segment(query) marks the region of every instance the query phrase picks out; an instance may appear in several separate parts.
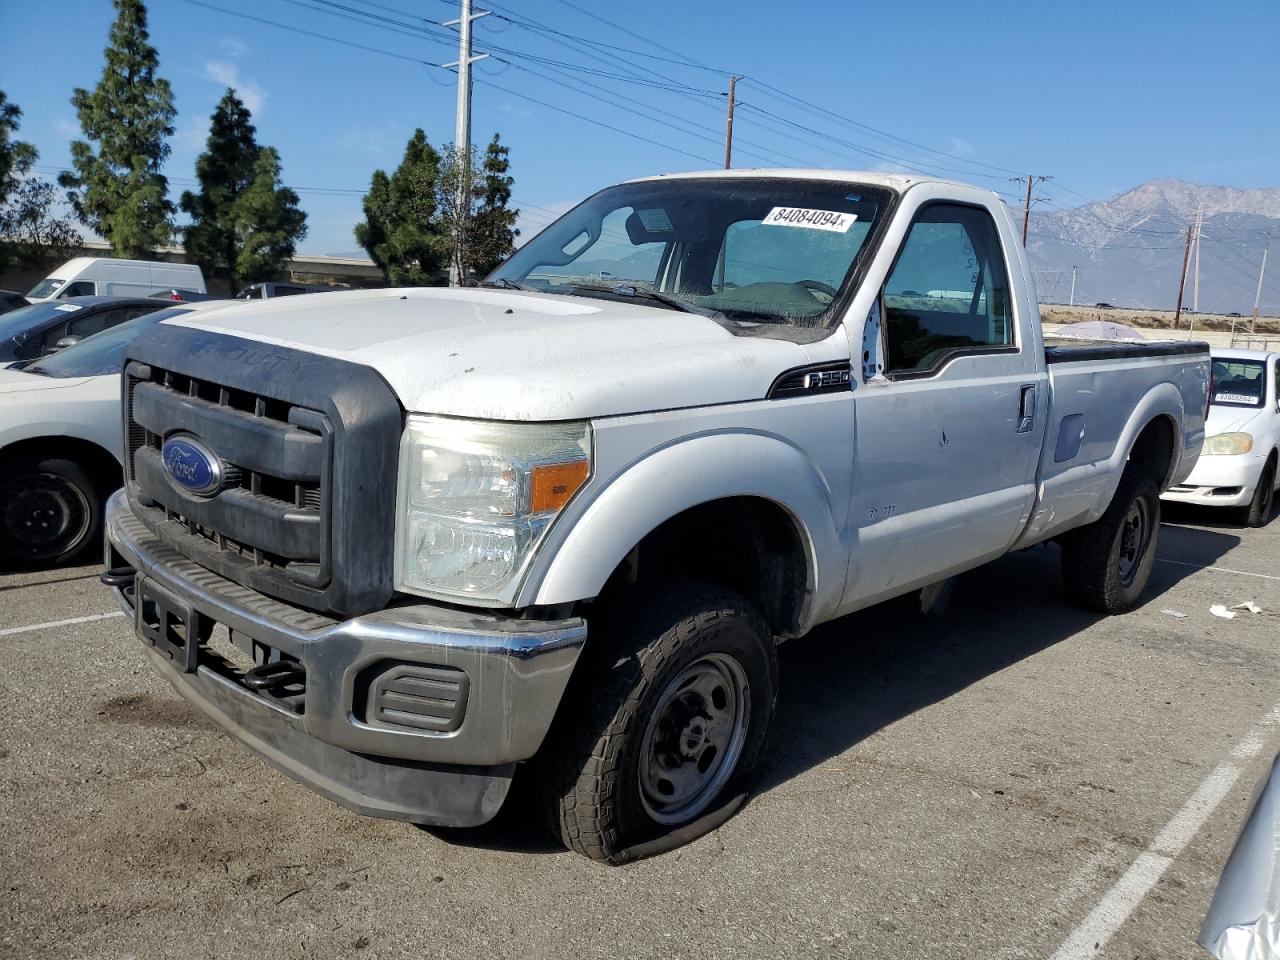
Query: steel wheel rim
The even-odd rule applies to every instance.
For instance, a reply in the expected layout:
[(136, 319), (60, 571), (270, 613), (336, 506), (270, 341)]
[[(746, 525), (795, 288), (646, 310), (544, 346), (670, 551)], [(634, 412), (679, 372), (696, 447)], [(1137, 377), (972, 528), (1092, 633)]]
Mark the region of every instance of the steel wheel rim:
[(0, 487), (0, 536), (24, 560), (46, 560), (55, 557), (80, 544), (92, 524), (92, 510), (87, 497), (76, 485), (54, 474), (41, 473), (22, 476)]
[(1117, 560), (1117, 570), (1122, 584), (1127, 587), (1131, 585), (1141, 564), (1150, 540), (1150, 514), (1145, 500), (1139, 499), (1131, 503), (1121, 527), (1119, 554)]
[(750, 690), (745, 671), (737, 659), (727, 654), (717, 653), (703, 656), (680, 671), (666, 686), (649, 718), (642, 738), (639, 759), (639, 794), (646, 813), (655, 821), (665, 825), (684, 823), (703, 813), (714, 801), (736, 767), (744, 747), (750, 710)]

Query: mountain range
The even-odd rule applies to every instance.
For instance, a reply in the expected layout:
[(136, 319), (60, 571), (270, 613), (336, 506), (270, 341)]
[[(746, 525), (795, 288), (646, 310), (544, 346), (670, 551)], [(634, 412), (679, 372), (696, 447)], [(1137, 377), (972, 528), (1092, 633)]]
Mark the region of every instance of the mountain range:
[[(1042, 302), (1069, 302), (1073, 265), (1076, 269), (1075, 304), (1106, 302), (1117, 306), (1173, 309), (1176, 300), (1188, 228), (1194, 223), (1198, 209), (1203, 208), (1199, 257), (1199, 310), (1204, 313), (1252, 313), (1260, 263), (1269, 233), (1274, 239), (1262, 292), (1260, 314), (1280, 316), (1280, 187), (1252, 189), (1199, 185), (1172, 179), (1153, 180), (1107, 200), (1031, 215), (1028, 249)], [(1193, 308), (1195, 257), (1194, 247), (1184, 295), (1184, 311)], [(1042, 188), (1050, 193), (1052, 181)]]

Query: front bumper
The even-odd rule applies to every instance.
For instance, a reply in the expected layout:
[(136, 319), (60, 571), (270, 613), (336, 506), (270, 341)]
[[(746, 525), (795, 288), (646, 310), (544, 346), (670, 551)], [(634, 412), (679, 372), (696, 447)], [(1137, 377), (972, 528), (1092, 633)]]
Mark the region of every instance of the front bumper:
[(1264, 456), (1247, 454), (1234, 456), (1201, 456), (1191, 474), (1182, 483), (1169, 488), (1161, 498), (1170, 501), (1225, 507), (1244, 507), (1251, 502), (1266, 461)]
[[(586, 638), (583, 620), (525, 621), (467, 613), (428, 604), (402, 605), (341, 623), (279, 602), (212, 573), (163, 544), (132, 514), (123, 492), (117, 492), (107, 504), (107, 566), (116, 573), (114, 592), (155, 664), (184, 698), (283, 772), (349, 808), (365, 814), (428, 824), (466, 826), (487, 822), (502, 806), (516, 762), (533, 756), (545, 736)], [(279, 661), (305, 676), (283, 696), (255, 686), (253, 666), (241, 670), (207, 644), (216, 626), (226, 627), (240, 657), (262, 664)], [(406, 702), (404, 679), (428, 689), (440, 675), (458, 679), (439, 717), (424, 718), (384, 707)]]

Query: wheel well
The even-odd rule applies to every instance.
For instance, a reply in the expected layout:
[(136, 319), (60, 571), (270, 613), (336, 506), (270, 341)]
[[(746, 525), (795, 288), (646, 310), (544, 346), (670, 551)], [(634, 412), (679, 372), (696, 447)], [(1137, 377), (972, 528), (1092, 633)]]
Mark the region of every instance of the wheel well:
[(115, 489), (122, 484), (122, 472), (119, 462), (109, 452), (92, 442), (72, 437), (34, 437), (12, 443), (0, 450), (0, 463), (11, 463), (19, 457), (62, 458), (82, 464), (107, 489)]
[(1147, 423), (1135, 441), (1129, 453), (1128, 461), (1149, 476), (1163, 490), (1171, 479), (1174, 464), (1176, 429), (1172, 420), (1166, 416), (1160, 416)]
[(755, 604), (776, 636), (788, 637), (798, 635), (811, 588), (807, 555), (799, 525), (786, 510), (774, 502), (758, 497), (733, 497), (701, 504), (672, 517), (644, 537), (613, 571), (600, 595), (602, 600), (673, 580), (697, 580), (716, 584), (738, 592)]

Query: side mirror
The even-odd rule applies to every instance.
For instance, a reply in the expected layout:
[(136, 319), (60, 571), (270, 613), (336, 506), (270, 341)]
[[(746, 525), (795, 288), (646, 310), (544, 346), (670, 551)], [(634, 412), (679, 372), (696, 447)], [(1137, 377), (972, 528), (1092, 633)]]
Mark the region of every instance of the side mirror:
[(67, 336), (58, 340), (50, 352), (56, 352), (73, 346), (83, 338), (76, 336)]

